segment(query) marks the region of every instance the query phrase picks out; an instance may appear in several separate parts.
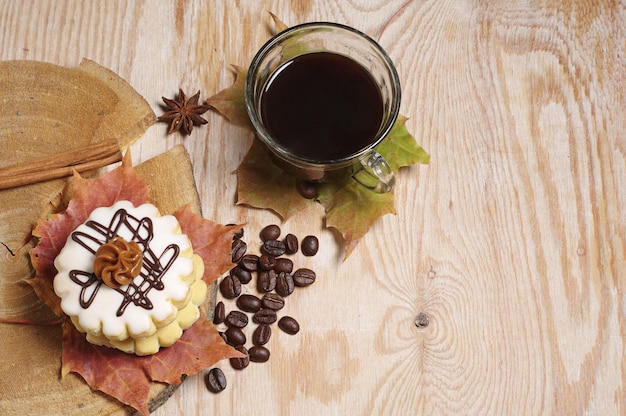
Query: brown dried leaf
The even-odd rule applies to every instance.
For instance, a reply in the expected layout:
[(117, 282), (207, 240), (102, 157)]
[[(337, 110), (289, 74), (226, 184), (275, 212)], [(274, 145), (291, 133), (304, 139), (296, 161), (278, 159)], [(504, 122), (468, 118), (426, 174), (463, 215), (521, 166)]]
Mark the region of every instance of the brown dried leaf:
[(194, 249), (194, 253), (198, 254), (203, 259), (205, 268), (203, 279), (207, 285), (216, 280), (219, 276), (232, 267), (231, 257), (230, 253), (233, 235), (242, 226), (236, 225), (221, 225), (209, 220), (201, 218), (191, 210), (190, 204), (181, 209), (174, 214), (180, 223), (183, 233), (187, 234), (191, 241)]
[(233, 84), (229, 87), (221, 91), (207, 100), (207, 104), (224, 116), (231, 122), (238, 125), (250, 128), (253, 128), (246, 109), (244, 92), (247, 70), (238, 66), (232, 65), (235, 72), (235, 79)]
[(287, 29), (288, 27), (285, 23), (280, 20), (274, 13), (270, 12), (269, 13), (274, 23), (276, 32), (277, 33), (281, 32)]
[(30, 252), (31, 262), (35, 270), (35, 278), (25, 280), (33, 287), (37, 295), (59, 316), (63, 315), (60, 307), (60, 300), (53, 291), (52, 281), (57, 272), (53, 263), (72, 231), (79, 225), (84, 222), (95, 208), (102, 206), (109, 206), (120, 200), (129, 200), (136, 206), (149, 201), (148, 189), (132, 167), (130, 152), (126, 152), (121, 165), (115, 169), (99, 177), (92, 179), (84, 179), (76, 172), (73, 179), (73, 195), (65, 212), (61, 214), (55, 214), (46, 220), (40, 220), (33, 232), (33, 236), (39, 238), (39, 243)]
[(151, 356), (141, 357), (130, 355), (115, 349), (92, 345), (85, 338), (70, 322), (64, 322), (63, 327), (62, 376), (66, 376), (69, 372), (78, 372), (92, 388), (103, 392), (136, 409), (145, 416), (149, 415), (148, 404), (148, 394), (152, 383), (156, 381), (176, 385), (181, 383), (183, 375), (191, 376), (223, 359), (242, 356), (239, 352), (225, 343), (212, 323), (203, 316), (184, 332), (180, 340), (170, 347), (166, 348)]
[(312, 200), (306, 199), (299, 195), (296, 188), (296, 180), (274, 164), (261, 142), (256, 139), (236, 171), (238, 180), (237, 187), (237, 205), (247, 205), (257, 208), (272, 210), (284, 220), (314, 203)]

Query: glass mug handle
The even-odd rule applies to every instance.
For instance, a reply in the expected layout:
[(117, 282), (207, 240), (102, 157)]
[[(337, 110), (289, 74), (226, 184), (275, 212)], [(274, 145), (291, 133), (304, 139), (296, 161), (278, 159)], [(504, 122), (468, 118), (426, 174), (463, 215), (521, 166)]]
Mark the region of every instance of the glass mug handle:
[(377, 193), (386, 193), (393, 189), (395, 182), (395, 177), (392, 169), (383, 156), (377, 152), (372, 150), (359, 159), (360, 165), (357, 165), (356, 170), (352, 175), (360, 184)]

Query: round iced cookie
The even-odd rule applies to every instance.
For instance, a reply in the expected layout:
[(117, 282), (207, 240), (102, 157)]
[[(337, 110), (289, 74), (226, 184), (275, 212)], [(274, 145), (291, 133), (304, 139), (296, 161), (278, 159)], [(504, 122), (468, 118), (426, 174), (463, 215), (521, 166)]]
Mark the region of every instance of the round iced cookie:
[[(195, 253), (187, 236), (181, 233), (180, 225), (173, 215), (161, 215), (155, 205), (145, 204), (135, 207), (129, 201), (119, 201), (112, 206), (97, 208), (90, 215), (88, 219), (71, 233), (54, 263), (57, 271), (54, 281), (54, 291), (61, 299), (61, 308), (71, 319), (77, 329), (86, 334), (86, 339), (91, 343), (117, 348), (125, 352), (140, 355), (154, 354), (162, 347), (171, 345), (179, 339), (183, 330), (192, 325), (199, 317), (198, 307), (206, 297), (207, 288), (202, 279), (204, 269), (202, 260)], [(115, 282), (115, 273), (125, 267), (134, 271), (132, 275), (125, 274)], [(140, 268), (126, 263), (136, 260), (137, 246), (139, 253)], [(104, 265), (95, 263), (98, 256), (106, 256)], [(130, 245), (136, 251), (129, 255), (126, 249)], [(117, 248), (107, 249), (113, 242)]]

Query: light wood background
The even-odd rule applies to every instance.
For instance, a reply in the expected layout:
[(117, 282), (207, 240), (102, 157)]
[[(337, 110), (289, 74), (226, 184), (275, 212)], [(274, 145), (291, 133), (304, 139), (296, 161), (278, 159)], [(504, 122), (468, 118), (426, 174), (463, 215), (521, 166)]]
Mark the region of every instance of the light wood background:
[[(0, 59), (40, 60), (73, 68), (86, 57), (120, 74), (160, 113), (161, 96), (175, 96), (179, 86), (189, 93), (201, 90), (202, 100), (233, 83), (231, 64), (246, 66), (273, 29), (268, 10), (290, 25), (319, 19), (347, 23), (377, 38), (395, 61), (404, 87), (401, 113), (409, 117), (408, 128), (431, 156), (431, 165), (408, 168), (399, 175), (395, 196), (397, 215), (382, 218), (345, 262), (333, 235), (323, 227), (321, 206), (312, 208), (281, 225), (287, 233), (320, 235), (322, 248), (315, 258), (296, 257), (296, 264), (316, 269), (319, 281), (289, 298), (286, 312), (300, 320), (301, 332), (293, 337), (274, 330), (271, 361), (237, 372), (221, 362), (229, 383), (227, 390), (216, 396), (206, 391), (202, 374), (188, 379), (154, 415), (246, 414), (343, 415), (488, 415), (626, 415), (626, 4), (622, 1), (399, 1), (395, 0), (311, 1), (0, 1)], [(222, 223), (246, 222), (247, 241), (254, 247), (260, 227), (279, 220), (269, 212), (235, 207), (236, 169), (252, 140), (252, 133), (209, 113), (209, 123), (185, 139), (177, 135), (166, 136), (166, 124), (153, 125), (132, 148), (133, 159), (140, 163), (182, 142), (190, 154), (204, 216)], [(428, 318), (428, 326), (418, 328), (414, 322), (420, 313)]]

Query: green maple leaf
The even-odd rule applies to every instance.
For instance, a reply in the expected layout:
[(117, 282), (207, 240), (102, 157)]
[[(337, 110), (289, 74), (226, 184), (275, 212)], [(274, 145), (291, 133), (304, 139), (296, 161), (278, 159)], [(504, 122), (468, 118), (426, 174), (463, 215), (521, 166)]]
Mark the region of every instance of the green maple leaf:
[(336, 229), (341, 235), (345, 242), (344, 260), (348, 257), (354, 249), (359, 241), (379, 218), (387, 214), (395, 214), (393, 191), (386, 193), (374, 193), (351, 178), (341, 183), (332, 183), (322, 184), (319, 188), (318, 200), (326, 210), (326, 227)]
[[(387, 214), (395, 214), (393, 191), (382, 194), (375, 193), (360, 184), (351, 177), (340, 183), (328, 183), (319, 185), (317, 201), (324, 207), (326, 215), (326, 227), (336, 229), (345, 241), (345, 259), (349, 256), (359, 241), (379, 218)], [(236, 171), (238, 181), (237, 188), (237, 204), (272, 210), (284, 220), (315, 203), (300, 196), (295, 186), (296, 180), (276, 166), (261, 142), (256, 139)], [(418, 164), (428, 164), (430, 157), (409, 132), (405, 125), (407, 118), (400, 115), (387, 137), (376, 148), (396, 174), (400, 168)], [(235, 83), (209, 99), (207, 103), (233, 123), (252, 128), (245, 105), (244, 89), (247, 71), (235, 65)], [(284, 30), (287, 26), (272, 14), (277, 31)]]
[(407, 119), (405, 116), (400, 115), (393, 126), (388, 135), (375, 149), (383, 156), (394, 172), (397, 173), (400, 168), (410, 166), (418, 163), (423, 164), (428, 164), (430, 159), (429, 155), (422, 147), (418, 145), (416, 141), (406, 128), (405, 124)]

